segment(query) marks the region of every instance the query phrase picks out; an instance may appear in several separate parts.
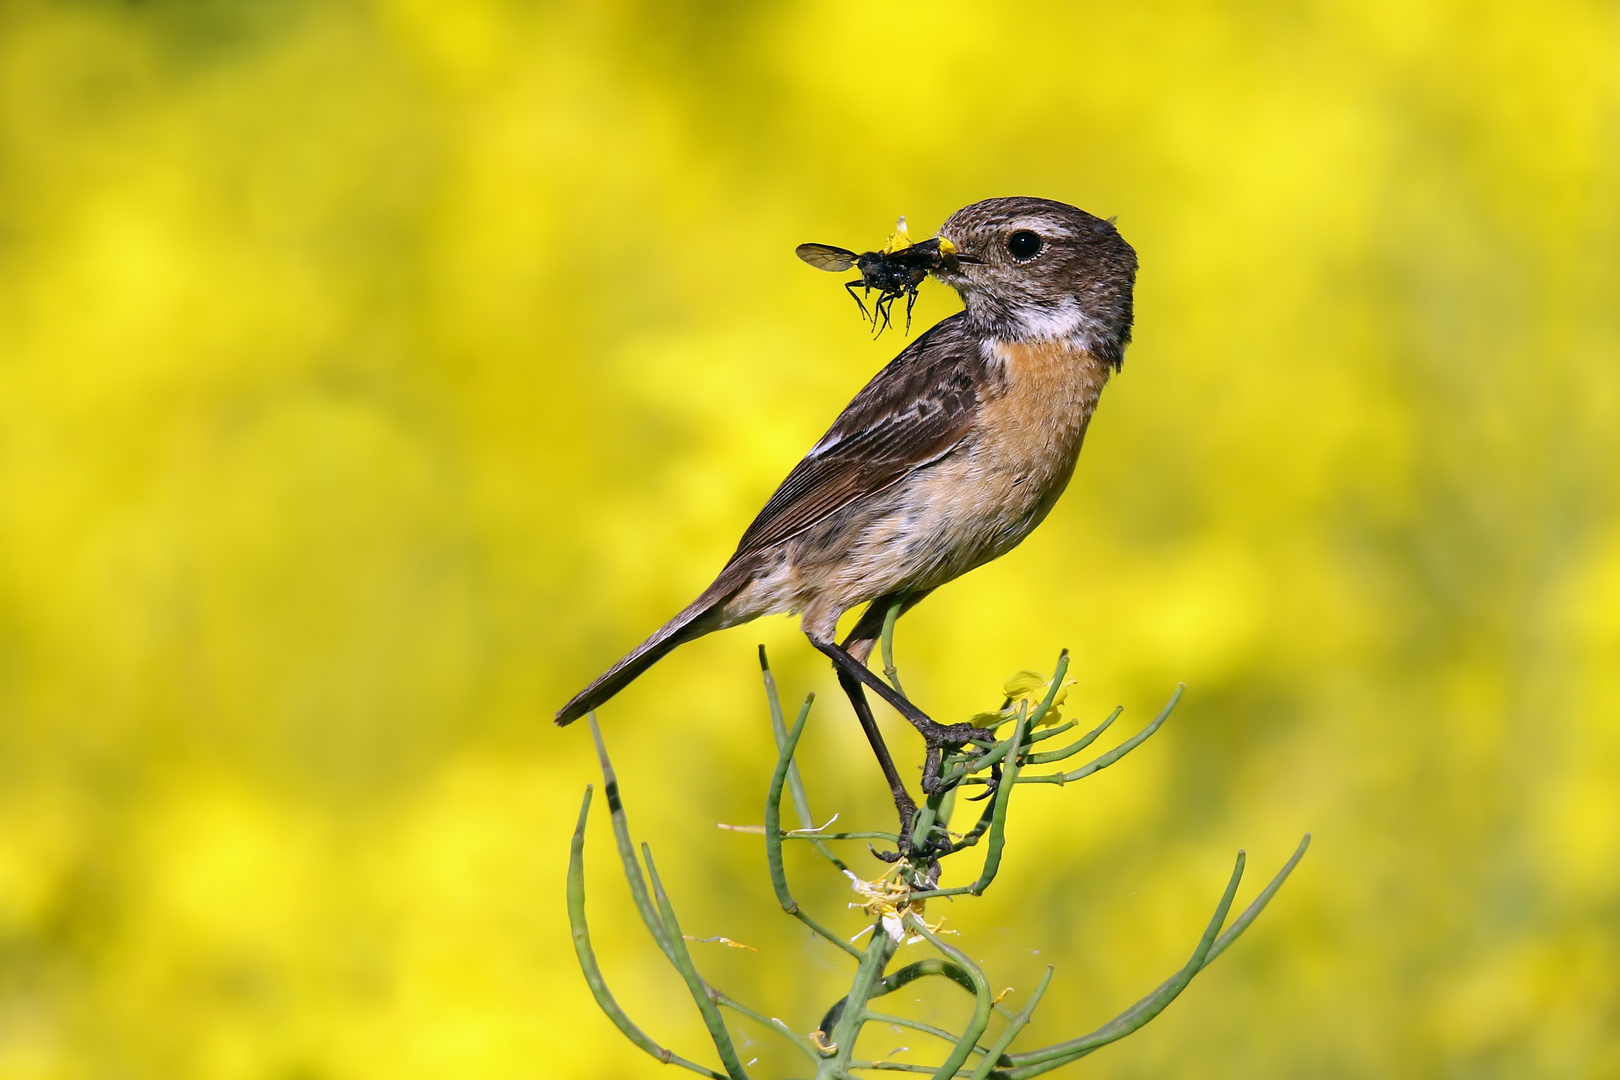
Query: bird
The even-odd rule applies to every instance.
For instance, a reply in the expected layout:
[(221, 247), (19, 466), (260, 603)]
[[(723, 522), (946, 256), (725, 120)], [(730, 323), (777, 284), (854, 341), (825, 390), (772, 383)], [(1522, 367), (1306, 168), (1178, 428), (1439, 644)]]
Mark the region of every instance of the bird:
[[(936, 779), (940, 750), (987, 734), (964, 724), (937, 724), (866, 665), (890, 609), (899, 604), (901, 615), (937, 588), (1012, 550), (1046, 517), (1068, 484), (1101, 393), (1123, 362), (1132, 334), (1137, 254), (1113, 223), (1063, 202), (1027, 196), (980, 200), (955, 212), (941, 225), (934, 277), (959, 293), (964, 309), (925, 330), (865, 385), (766, 502), (709, 588), (565, 704), (555, 718), (563, 726), (599, 707), (673, 649), (704, 635), (770, 614), (798, 614), (809, 642), (829, 657), (888, 778), (905, 826), (915, 809), (883, 745), (861, 687), (869, 687), (921, 730), (930, 755), (922, 786)], [(840, 616), (864, 604), (866, 608), (842, 643), (835, 639)]]

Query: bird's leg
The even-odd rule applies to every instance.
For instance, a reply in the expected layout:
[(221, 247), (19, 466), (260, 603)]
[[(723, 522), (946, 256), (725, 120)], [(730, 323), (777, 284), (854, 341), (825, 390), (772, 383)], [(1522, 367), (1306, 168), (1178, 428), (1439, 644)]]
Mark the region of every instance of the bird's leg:
[(836, 672), (840, 682), (872, 747), (891, 790), (900, 822), (899, 834), (902, 852), (908, 848), (910, 834), (917, 810), (916, 804), (905, 787), (879, 729), (859, 681), (840, 669)]
[(812, 643), (832, 659), (839, 672), (841, 681), (847, 676), (853, 677), (872, 689), (911, 723), (921, 733), (930, 752), (922, 783), (924, 794), (933, 794), (938, 790), (940, 754), (933, 752), (951, 745), (961, 745), (973, 742), (995, 742), (993, 734), (966, 723), (943, 725), (934, 721), (842, 647), (832, 641), (818, 641), (812, 638)]

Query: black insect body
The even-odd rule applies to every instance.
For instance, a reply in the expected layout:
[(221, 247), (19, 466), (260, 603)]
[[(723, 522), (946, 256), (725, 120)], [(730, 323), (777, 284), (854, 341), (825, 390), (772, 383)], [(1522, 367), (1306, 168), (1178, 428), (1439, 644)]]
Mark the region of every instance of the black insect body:
[[(841, 272), (855, 268), (862, 277), (845, 282), (845, 286), (865, 317), (871, 321), (877, 335), (890, 326), (892, 305), (901, 296), (907, 297), (906, 324), (909, 333), (912, 312), (920, 286), (930, 272), (945, 265), (956, 254), (949, 242), (936, 238), (913, 244), (904, 239), (903, 228), (897, 235), (899, 246), (893, 241), (885, 250), (860, 253), (832, 245), (809, 243), (798, 245), (795, 254), (809, 265), (830, 272)], [(862, 299), (876, 289), (879, 294), (870, 312)]]

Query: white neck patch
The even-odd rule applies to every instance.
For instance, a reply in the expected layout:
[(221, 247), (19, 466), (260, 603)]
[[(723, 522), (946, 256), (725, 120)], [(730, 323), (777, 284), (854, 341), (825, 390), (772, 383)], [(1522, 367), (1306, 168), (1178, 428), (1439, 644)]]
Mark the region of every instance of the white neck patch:
[(1102, 325), (1083, 311), (1077, 298), (1066, 297), (1057, 305), (1019, 305), (1011, 307), (1007, 313), (1015, 337), (1022, 340), (1053, 341), (1068, 341), (1088, 351), (1096, 351), (1105, 336)]

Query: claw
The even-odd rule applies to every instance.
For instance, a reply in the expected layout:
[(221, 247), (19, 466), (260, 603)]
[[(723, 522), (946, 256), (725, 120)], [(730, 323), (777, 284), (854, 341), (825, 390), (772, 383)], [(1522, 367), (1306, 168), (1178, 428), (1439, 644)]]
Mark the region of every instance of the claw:
[(985, 785), (985, 790), (980, 794), (968, 797), (966, 801), (976, 802), (985, 800), (993, 796), (998, 788), (1001, 777), (1001, 765), (998, 763), (991, 766), (991, 776)]

